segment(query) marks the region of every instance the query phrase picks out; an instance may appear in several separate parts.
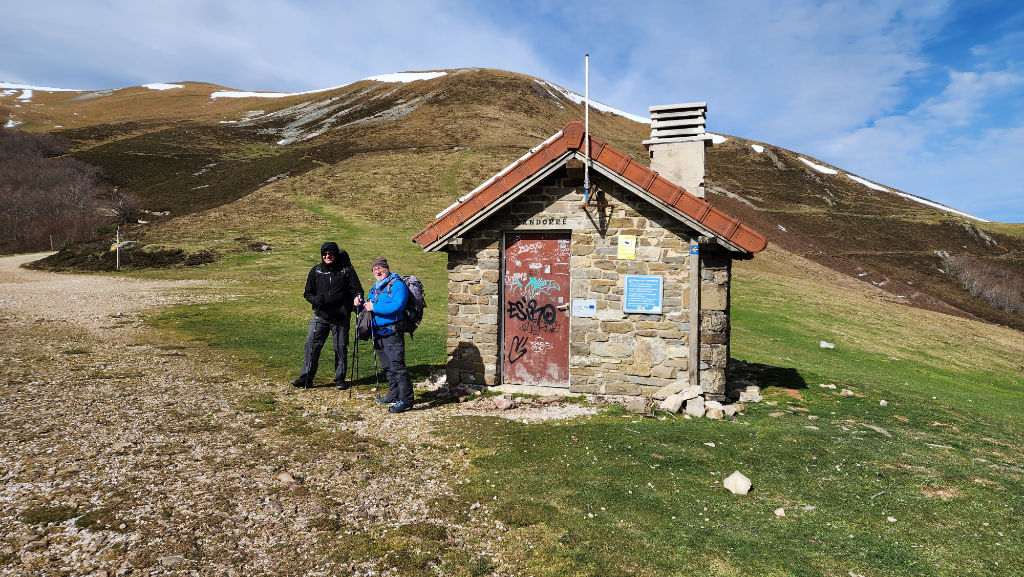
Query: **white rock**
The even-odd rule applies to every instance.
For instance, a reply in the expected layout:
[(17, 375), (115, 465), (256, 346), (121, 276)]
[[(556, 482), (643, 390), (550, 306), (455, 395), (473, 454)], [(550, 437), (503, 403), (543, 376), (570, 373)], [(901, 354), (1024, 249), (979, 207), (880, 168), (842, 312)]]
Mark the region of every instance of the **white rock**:
[(723, 409), (719, 408), (712, 407), (710, 408), (706, 408), (705, 417), (711, 419), (717, 420), (721, 420), (724, 416)]
[(785, 517), (785, 512), (784, 508), (780, 507), (774, 511), (774, 514), (778, 517)]
[(819, 347), (825, 349), (835, 349), (836, 345), (833, 343), (827, 342), (823, 340), (819, 342)]
[(672, 413), (678, 413), (684, 401), (681, 395), (677, 394), (672, 394), (662, 401), (659, 407), (661, 410)]
[(713, 409), (711, 408), (719, 409), (723, 408), (723, 404), (721, 402), (715, 401), (711, 400), (713, 401), (705, 401), (705, 408), (708, 409)]
[(702, 393), (701, 387), (698, 385), (690, 385), (683, 388), (679, 393), (684, 401), (695, 398), (701, 395)]
[(162, 566), (167, 567), (171, 567), (179, 565), (185, 562), (186, 560), (183, 556), (179, 555), (173, 555), (160, 558), (159, 562)]
[(741, 495), (746, 495), (752, 487), (750, 479), (738, 471), (736, 471), (725, 479), (723, 483), (724, 487), (734, 494)]
[(888, 402), (887, 401), (883, 399), (884, 400), (880, 400), (879, 405), (883, 407), (887, 406), (888, 404)]
[(695, 417), (704, 417), (705, 407), (704, 400), (701, 396), (696, 398), (690, 399), (686, 401), (685, 410), (686, 414)]
[(640, 397), (629, 399), (626, 404), (626, 408), (631, 412), (637, 414), (645, 414), (648, 410), (646, 399)]
[(737, 400), (741, 403), (754, 403), (761, 402), (763, 398), (759, 391), (754, 392), (746, 391), (742, 391)]
[(897, 520), (896, 518), (891, 516), (887, 516), (887, 521), (891, 523), (893, 523), (897, 522)]
[(511, 399), (507, 398), (503, 396), (494, 397), (493, 402), (495, 407), (500, 410), (509, 410), (516, 407), (516, 403)]
[(837, 388), (836, 385), (832, 384), (819, 384), (819, 387), (834, 390)]
[(855, 394), (850, 390), (845, 388), (841, 390), (840, 395), (844, 397), (853, 397)]
[(673, 395), (678, 393), (687, 387), (687, 380), (680, 380), (664, 386), (652, 395), (653, 400), (664, 400)]
[(714, 448), (716, 447), (716, 444), (713, 442), (705, 442), (704, 445), (709, 447)]

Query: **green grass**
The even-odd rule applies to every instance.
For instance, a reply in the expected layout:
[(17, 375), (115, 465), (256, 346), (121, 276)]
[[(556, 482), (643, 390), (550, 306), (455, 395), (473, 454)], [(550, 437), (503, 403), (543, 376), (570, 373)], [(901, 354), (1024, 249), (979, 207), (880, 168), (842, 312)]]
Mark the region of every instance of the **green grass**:
[[(1024, 383), (1017, 368), (1020, 347), (1005, 330), (843, 294), (785, 279), (742, 276), (734, 286), (733, 356), (747, 361), (741, 375), (762, 382), (769, 403), (753, 405), (735, 422), (677, 418), (645, 419), (614, 410), (585, 422), (526, 425), (496, 418), (465, 418), (454, 423), (448, 433), (477, 452), (470, 483), (461, 491), (462, 507), (481, 502), (480, 516), (511, 528), (503, 537), (505, 554), (532, 575), (957, 575), (1020, 574), (1024, 540), (1016, 528), (1024, 523), (1024, 442), (1018, 425)], [(747, 496), (731, 495), (721, 482), (736, 469), (753, 479), (754, 490)], [(946, 324), (962, 325), (962, 334), (943, 333)], [(838, 343), (835, 350), (820, 349), (819, 339)], [(856, 397), (840, 397), (840, 388), (855, 390)], [(982, 338), (990, 333), (1010, 340)]]
[[(409, 240), (415, 231), (399, 229), (381, 235), (371, 223), (353, 221), (344, 217), (341, 209), (316, 198), (295, 196), (296, 203), (317, 219), (317, 224), (300, 230), (263, 230), (257, 236), (275, 247), (273, 251), (228, 253), (224, 259), (195, 272), (210, 279), (231, 282), (227, 290), (238, 296), (228, 301), (174, 307), (154, 317), (156, 324), (218, 348), (232, 351), (244, 361), (280, 380), (289, 380), (297, 376), (302, 363), (303, 345), (312, 310), (302, 296), (308, 270), (319, 261), (319, 246), (325, 240), (335, 240), (348, 252), (366, 292), (373, 286), (368, 264), (377, 256), (386, 255), (393, 271), (402, 274), (415, 274), (425, 285), (427, 305), (423, 323), (412, 338), (407, 338), (407, 364), (415, 378), (427, 377), (431, 368), (443, 365), (445, 352), (447, 301), (447, 282), (444, 255), (425, 254)], [(360, 384), (374, 382), (372, 348), (367, 341), (359, 344)], [(324, 384), (333, 379), (333, 352), (328, 343), (321, 355), (318, 383)], [(143, 271), (140, 276), (171, 277), (181, 272), (175, 271)]]

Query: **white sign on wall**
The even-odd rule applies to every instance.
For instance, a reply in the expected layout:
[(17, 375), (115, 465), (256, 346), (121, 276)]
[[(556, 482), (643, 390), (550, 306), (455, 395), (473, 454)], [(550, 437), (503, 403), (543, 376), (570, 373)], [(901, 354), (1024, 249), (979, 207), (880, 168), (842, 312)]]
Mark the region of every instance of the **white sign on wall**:
[(574, 299), (572, 302), (572, 314), (574, 317), (587, 318), (592, 318), (596, 317), (596, 300)]

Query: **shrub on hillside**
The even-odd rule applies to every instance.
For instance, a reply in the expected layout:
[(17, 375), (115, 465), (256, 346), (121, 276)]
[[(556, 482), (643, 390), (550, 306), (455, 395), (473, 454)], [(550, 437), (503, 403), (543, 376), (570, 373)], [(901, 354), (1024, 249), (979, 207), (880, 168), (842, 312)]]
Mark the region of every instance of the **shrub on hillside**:
[(1007, 312), (1024, 315), (1024, 288), (1021, 278), (992, 264), (983, 262), (968, 253), (958, 257), (941, 251), (940, 256), (947, 273), (960, 281), (971, 294)]
[(99, 176), (99, 169), (74, 159), (56, 156), (64, 150), (64, 145), (59, 138), (0, 128), (0, 252), (18, 252), (65, 248), (94, 236), (98, 227), (113, 221), (126, 222), (140, 211), (138, 199), (134, 194), (118, 191), (106, 192)]

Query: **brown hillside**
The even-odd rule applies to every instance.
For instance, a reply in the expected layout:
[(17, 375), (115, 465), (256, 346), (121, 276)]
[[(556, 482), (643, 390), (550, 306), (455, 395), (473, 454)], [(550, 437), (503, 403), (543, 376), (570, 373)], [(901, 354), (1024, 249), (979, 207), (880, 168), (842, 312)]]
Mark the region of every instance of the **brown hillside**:
[[(208, 220), (224, 213), (215, 209), (252, 194), (281, 209), (280, 218), (295, 217), (286, 207), (296, 195), (347, 206), (350, 213), (417, 230), (443, 208), (584, 113), (581, 107), (528, 76), (498, 70), (460, 69), (437, 78), (406, 83), (363, 81), (332, 90), (279, 98), (209, 99), (218, 86), (190, 82), (182, 89), (159, 91), (138, 87), (92, 93), (35, 93), (31, 103), (15, 109), (14, 96), (0, 98), (0, 112), (13, 114), (28, 130), (56, 132), (72, 142), (74, 157), (102, 168), (108, 181), (138, 193), (149, 210), (170, 211), (172, 218), (194, 213), (176, 224), (151, 225), (138, 234), (156, 236), (187, 226), (208, 226)], [(841, 170), (836, 176), (819, 173), (798, 160), (796, 153), (766, 144), (763, 154), (755, 152), (746, 139), (734, 137), (707, 150), (709, 201), (766, 235), (774, 244), (889, 292), (895, 301), (1024, 329), (1024, 317), (1000, 310), (968, 294), (959, 282), (943, 272), (939, 252), (971, 256), (1024, 279), (1024, 226), (977, 223), (851, 180)], [(641, 140), (648, 137), (650, 127), (618, 116), (591, 110), (592, 131), (602, 139), (646, 162)], [(233, 210), (247, 211), (254, 203), (235, 203)], [(681, 95), (666, 95), (665, 102), (686, 99)]]

